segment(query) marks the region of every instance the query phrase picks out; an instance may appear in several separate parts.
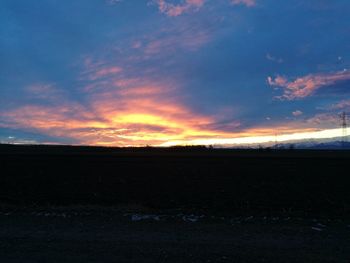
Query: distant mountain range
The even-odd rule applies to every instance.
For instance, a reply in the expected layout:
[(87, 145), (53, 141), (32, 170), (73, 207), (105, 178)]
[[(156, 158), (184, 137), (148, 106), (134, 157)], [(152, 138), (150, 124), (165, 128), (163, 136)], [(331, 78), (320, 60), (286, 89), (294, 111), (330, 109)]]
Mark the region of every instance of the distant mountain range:
[(290, 141), (271, 145), (270, 143), (269, 147), (278, 148), (285, 148), (306, 149), (315, 149), (336, 150), (342, 150), (340, 149), (350, 150), (350, 140), (349, 136), (345, 138), (342, 137), (338, 137), (329, 139), (316, 139), (306, 140), (294, 141)]
[(331, 141), (327, 142), (305, 142), (290, 144), (291, 143), (285, 144), (281, 144), (281, 147), (291, 148), (293, 146), (298, 149), (318, 149), (341, 150), (341, 149), (350, 150), (350, 142), (336, 141)]
[(234, 148), (243, 149), (250, 148), (248, 149), (256, 148), (260, 148), (283, 149), (318, 149), (323, 150), (321, 149), (328, 150), (350, 150), (350, 137), (348, 136), (345, 140), (341, 137), (334, 138), (328, 139), (319, 139), (301, 140), (295, 141), (277, 142), (279, 143), (272, 142), (261, 144), (239, 145), (228, 145), (224, 146), (220, 145), (214, 145), (214, 147), (219, 148)]

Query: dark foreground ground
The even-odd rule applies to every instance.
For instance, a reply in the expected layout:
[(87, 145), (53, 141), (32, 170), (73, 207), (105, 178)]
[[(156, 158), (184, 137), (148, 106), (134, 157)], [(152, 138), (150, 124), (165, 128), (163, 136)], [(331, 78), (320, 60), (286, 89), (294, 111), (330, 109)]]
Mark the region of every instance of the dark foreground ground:
[(298, 262), (323, 262), (346, 263), (350, 262), (350, 220), (318, 218), (234, 216), (212, 216), (199, 214), (163, 213), (154, 213), (143, 211), (123, 211), (110, 208), (103, 209), (99, 208), (74, 207), (70, 208), (51, 209), (47, 208), (28, 209), (0, 213), (0, 262), (138, 262)]
[(0, 262), (319, 262), (350, 262), (350, 151), (256, 151), (218, 150), (198, 148), (155, 149), (151, 148), (129, 149), (77, 147), (17, 146), (0, 145), (0, 249)]

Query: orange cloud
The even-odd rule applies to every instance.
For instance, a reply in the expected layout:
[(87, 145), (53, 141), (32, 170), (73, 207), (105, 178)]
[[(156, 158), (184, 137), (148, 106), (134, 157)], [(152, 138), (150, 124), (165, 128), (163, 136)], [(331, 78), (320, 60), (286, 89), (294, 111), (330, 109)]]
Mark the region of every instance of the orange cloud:
[[(46, 106), (30, 105), (0, 113), (0, 127), (25, 130), (59, 138), (69, 138), (78, 144), (110, 146), (131, 146), (154, 145), (168, 146), (182, 144), (229, 145), (274, 142), (277, 134), (278, 140), (313, 138), (323, 138), (327, 135), (336, 137), (338, 131), (323, 131), (318, 127), (321, 123), (323, 128), (327, 126), (331, 128), (337, 125), (339, 121), (338, 116), (330, 114), (320, 114), (301, 122), (293, 122), (278, 124), (273, 127), (266, 127), (262, 126), (238, 131), (239, 123), (230, 131), (223, 129), (216, 129), (218, 120), (212, 116), (201, 115), (192, 111), (182, 104), (162, 95), (168, 92), (157, 93), (158, 88), (154, 88), (154, 92), (147, 93), (123, 94), (108, 92), (94, 96), (89, 106), (84, 106), (78, 103), (67, 100), (60, 105)], [(140, 90), (149, 90), (141, 86)], [(138, 86), (133, 89), (138, 90)], [(325, 126), (325, 122), (329, 124)]]
[[(241, 142), (238, 138), (246, 138), (243, 142), (251, 143), (254, 137), (258, 142), (267, 139), (274, 135), (278, 129), (279, 134), (296, 133), (317, 130), (320, 121), (325, 120), (333, 122), (328, 115), (318, 116), (303, 122), (279, 124), (274, 127), (267, 128), (263, 126), (249, 129), (241, 130), (239, 121), (222, 122), (220, 118), (235, 115), (230, 111), (217, 115), (205, 115), (195, 112), (183, 104), (177, 94), (181, 85), (178, 83), (160, 79), (148, 79), (144, 77), (127, 78), (112, 70), (110, 66), (102, 62), (86, 64), (86, 69), (81, 77), (83, 85), (88, 82), (87, 86), (81, 88), (84, 103), (72, 100), (54, 84), (42, 84), (29, 86), (26, 91), (33, 95), (44, 94), (40, 99), (50, 103), (29, 104), (0, 113), (0, 127), (19, 129), (37, 133), (53, 137), (70, 139), (78, 144), (116, 146), (167, 145), (205, 143), (225, 144), (233, 142)], [(288, 81), (281, 77), (273, 80), (280, 85), (287, 85)], [(91, 81), (91, 76), (98, 75), (100, 71), (104, 77)], [(296, 111), (293, 115), (299, 115)]]
[(277, 76), (274, 80), (272, 77), (268, 77), (267, 82), (272, 86), (283, 88), (284, 94), (275, 98), (290, 100), (298, 99), (307, 97), (312, 95), (314, 92), (323, 87), (335, 84), (342, 81), (350, 80), (350, 71), (344, 70), (339, 72), (331, 73), (327, 73), (311, 74), (301, 77), (300, 77), (293, 81), (288, 81), (288, 79), (281, 76)]
[(83, 78), (85, 78), (92, 81), (117, 75), (118, 74), (122, 72), (124, 70), (120, 67), (116, 66), (107, 66), (102, 62), (93, 62), (90, 60), (86, 60), (85, 63), (86, 69), (82, 74)]
[[(219, 136), (226, 136), (230, 134), (215, 128), (216, 119), (212, 116), (206, 116), (194, 112), (179, 102), (173, 88), (175, 84), (141, 79), (132, 79), (112, 78), (107, 81), (103, 80), (96, 80), (95, 84), (102, 87), (97, 93), (95, 89), (85, 90), (87, 105), (72, 101), (65, 97), (59, 97), (59, 101), (46, 105), (39, 105), (31, 104), (0, 113), (0, 126), (10, 128), (26, 130), (54, 137), (68, 138), (80, 144), (125, 146), (158, 145), (168, 141), (181, 140), (187, 140), (199, 138), (211, 138)], [(41, 87), (50, 87), (55, 85), (45, 85)], [(35, 93), (39, 89), (35, 88)], [(101, 71), (100, 67), (97, 71)]]

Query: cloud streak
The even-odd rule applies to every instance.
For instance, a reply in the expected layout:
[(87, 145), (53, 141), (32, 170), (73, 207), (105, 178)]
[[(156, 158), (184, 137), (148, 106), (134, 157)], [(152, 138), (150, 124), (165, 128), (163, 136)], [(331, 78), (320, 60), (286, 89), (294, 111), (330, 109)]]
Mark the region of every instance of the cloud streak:
[[(179, 4), (174, 4), (168, 1), (164, 0), (154, 0), (153, 3), (154, 3), (158, 6), (158, 10), (162, 13), (170, 17), (177, 17), (186, 13), (195, 12), (197, 11), (204, 6), (206, 0), (184, 0)], [(252, 7), (256, 6), (256, 0), (227, 0), (230, 1), (231, 5), (243, 5), (247, 7)]]
[(166, 14), (167, 16), (174, 17), (179, 16), (183, 14), (191, 11), (195, 11), (202, 7), (204, 4), (205, 0), (186, 0), (181, 4), (174, 4), (167, 2), (169, 1), (161, 0), (156, 0), (155, 2), (158, 6), (159, 11), (162, 13)]
[[(86, 104), (73, 101), (62, 95), (58, 97), (41, 97), (45, 100), (49, 99), (50, 105), (32, 103), (0, 113), (0, 127), (24, 130), (52, 137), (69, 139), (79, 144), (124, 146), (158, 145), (168, 141), (177, 140), (190, 140), (198, 138), (213, 138), (219, 136), (226, 136), (230, 134), (216, 127), (217, 121), (213, 116), (207, 116), (193, 111), (180, 102), (173, 89), (179, 85), (168, 81), (142, 78), (123, 78), (117, 74), (106, 74), (107, 79), (94, 79), (95, 87), (84, 88)], [(28, 91), (34, 94), (44, 91), (50, 94), (56, 89), (54, 84), (43, 84), (39, 85), (31, 85)], [(111, 73), (109, 65), (104, 68), (100, 66), (93, 71), (89, 66), (89, 74), (82, 75), (91, 83), (91, 75), (96, 76), (100, 72)]]
[(350, 99), (346, 100), (343, 100), (339, 102), (332, 105), (331, 105), (330, 109), (333, 110), (349, 110), (350, 108)]
[(283, 95), (275, 97), (278, 99), (285, 100), (292, 100), (305, 98), (311, 96), (318, 90), (322, 88), (336, 84), (340, 82), (350, 80), (350, 71), (345, 70), (332, 73), (324, 73), (310, 74), (305, 76), (299, 77), (292, 81), (289, 81), (286, 77), (282, 76), (278, 76), (274, 78), (270, 77), (269, 76), (267, 80), (269, 85), (283, 89)]
[(187, 28), (182, 28), (172, 33), (166, 31), (167, 35), (162, 38), (152, 39), (148, 42), (143, 50), (146, 56), (151, 56), (161, 54), (168, 54), (175, 51), (180, 50), (184, 50), (195, 51), (205, 44), (210, 41), (211, 37), (210, 32), (207, 30), (193, 27), (189, 27)]
[(252, 7), (256, 6), (256, 1), (254, 0), (231, 0), (231, 4), (236, 5), (244, 5), (248, 7)]
[(292, 114), (295, 118), (296, 117), (303, 115), (303, 112), (299, 110), (295, 110), (297, 111), (292, 112)]
[(284, 62), (282, 58), (280, 58), (273, 56), (269, 53), (266, 54), (266, 59), (274, 62), (279, 63), (279, 64)]

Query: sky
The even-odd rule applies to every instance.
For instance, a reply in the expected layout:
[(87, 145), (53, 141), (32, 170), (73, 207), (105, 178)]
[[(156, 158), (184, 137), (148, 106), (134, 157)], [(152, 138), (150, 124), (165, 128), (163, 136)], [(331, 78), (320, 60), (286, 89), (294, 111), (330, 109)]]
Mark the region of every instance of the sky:
[(304, 139), (341, 136), (339, 113), (350, 112), (350, 0), (344, 0), (97, 0), (38, 0), (34, 1), (14, 0), (0, 0), (0, 142), (119, 146), (167, 146), (181, 144), (206, 144), (259, 143), (273, 140)]

